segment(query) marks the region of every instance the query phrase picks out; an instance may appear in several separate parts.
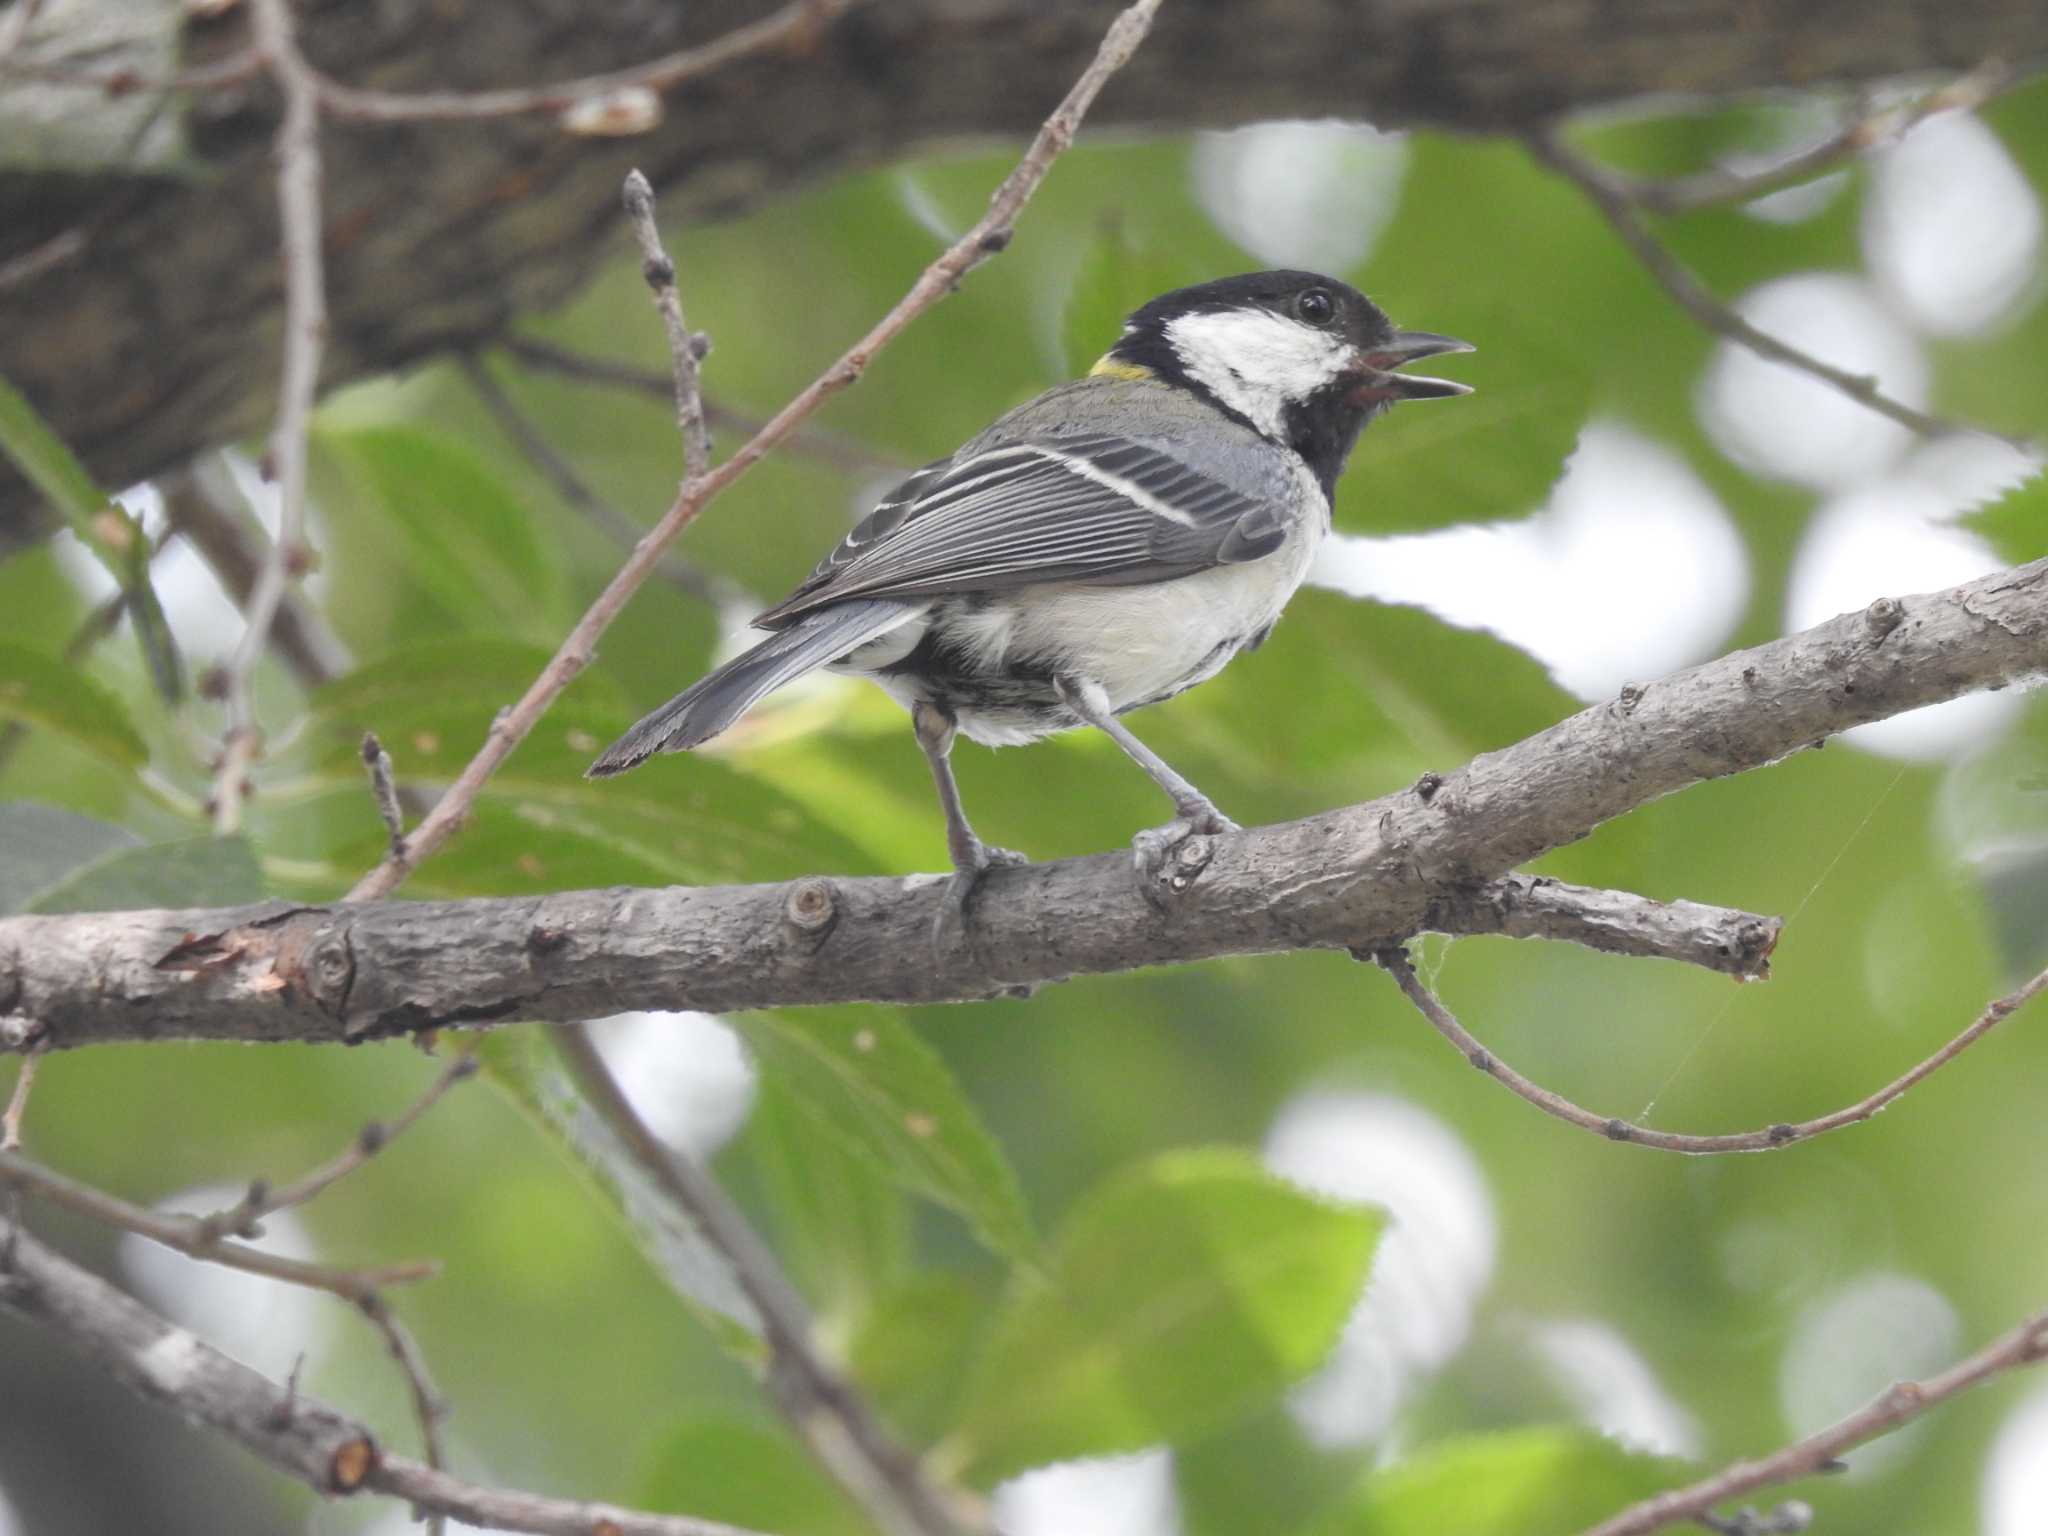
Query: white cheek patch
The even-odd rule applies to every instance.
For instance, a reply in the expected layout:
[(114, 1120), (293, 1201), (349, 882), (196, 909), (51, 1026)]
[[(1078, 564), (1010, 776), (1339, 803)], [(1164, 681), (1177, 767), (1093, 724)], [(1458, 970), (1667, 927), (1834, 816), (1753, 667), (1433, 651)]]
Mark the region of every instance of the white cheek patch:
[(1342, 337), (1318, 330), (1265, 310), (1248, 308), (1183, 316), (1169, 322), (1164, 334), (1190, 376), (1271, 437), (1281, 434), (1283, 409), (1289, 401), (1301, 399), (1331, 383), (1345, 370), (1351, 347)]

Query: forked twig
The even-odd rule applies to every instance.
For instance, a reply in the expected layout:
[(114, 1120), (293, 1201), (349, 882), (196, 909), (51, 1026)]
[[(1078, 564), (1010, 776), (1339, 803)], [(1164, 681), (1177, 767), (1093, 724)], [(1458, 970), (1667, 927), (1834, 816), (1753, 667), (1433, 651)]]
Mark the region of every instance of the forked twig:
[(1944, 418), (1909, 406), (1882, 391), (1877, 378), (1838, 367), (1756, 326), (1710, 292), (1643, 223), (1629, 189), (1604, 170), (1568, 147), (1553, 126), (1532, 131), (1527, 141), (1536, 157), (1578, 186), (1667, 295), (1703, 327), (1770, 361), (1781, 363), (1813, 377), (1869, 409), (1926, 437), (1977, 432), (2026, 451), (2033, 447), (2026, 438)]

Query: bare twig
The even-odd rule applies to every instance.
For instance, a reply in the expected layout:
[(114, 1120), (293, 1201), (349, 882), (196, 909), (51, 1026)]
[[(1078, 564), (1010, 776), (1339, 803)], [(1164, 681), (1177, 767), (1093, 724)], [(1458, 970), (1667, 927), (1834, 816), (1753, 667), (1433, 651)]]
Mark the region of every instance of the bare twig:
[(1386, 970), (1429, 1023), (1467, 1058), (1469, 1063), (1545, 1113), (1604, 1138), (1661, 1150), (1697, 1155), (1769, 1151), (1868, 1120), (1927, 1077), (1949, 1063), (2048, 986), (2048, 970), (1990, 1004), (1976, 1020), (1943, 1047), (1882, 1088), (1851, 1105), (1805, 1122), (1776, 1124), (1761, 1130), (1719, 1135), (1696, 1135), (1656, 1130), (1616, 1118), (1602, 1117), (1527, 1078), (1476, 1039), (1420, 980), (1404, 949), (1388, 948), (1367, 956)]
[(202, 93), (244, 83), (263, 71), (265, 65), (259, 47), (236, 51), (210, 63), (159, 77), (147, 76), (129, 66), (100, 71), (58, 64), (0, 61), (0, 76), (102, 92), (110, 98), (190, 92)]
[(2005, 1372), (2037, 1364), (2048, 1355), (2048, 1313), (2042, 1311), (1979, 1352), (1926, 1381), (1896, 1383), (1863, 1408), (1831, 1426), (1757, 1460), (1737, 1462), (1709, 1478), (1645, 1499), (1585, 1532), (1581, 1536), (1641, 1536), (1678, 1523), (1700, 1521), (1716, 1506), (1760, 1488), (1799, 1480), (1825, 1470), (1840, 1455)]
[(22, 1126), (32, 1088), (42, 1057), (41, 1048), (32, 1048), (24, 1055), (4, 1113), (0, 1113), (0, 1154), (15, 1152), (22, 1146)]
[(988, 212), (964, 236), (929, 265), (903, 299), (840, 359), (802, 391), (731, 457), (685, 484), (672, 505), (582, 617), (525, 694), (496, 720), (484, 743), (430, 813), (407, 838), (407, 859), (387, 858), (358, 881), (349, 894), (352, 900), (368, 900), (393, 891), (409, 870), (434, 853), (461, 824), (479, 791), (594, 654), (597, 640), (657, 565), (663, 551), (715, 496), (724, 491), (832, 396), (859, 380), (876, 353), (957, 285), (966, 273), (1004, 248), (1011, 238), (1013, 222), (1074, 136), (1094, 97), (1141, 43), (1162, 0), (1137, 0), (1115, 19), (1093, 61), (1038, 133), (1020, 161), (994, 194)]
[(681, 307), (675, 264), (664, 248), (656, 220), (654, 192), (645, 175), (635, 168), (625, 178), (622, 200), (642, 256), (642, 272), (662, 321), (670, 352), (677, 423), (683, 443), (685, 485), (700, 478), (708, 468), (711, 446), (701, 395), (700, 363), (710, 350), (709, 337), (689, 330)]
[[(229, 481), (227, 467), (216, 458), (203, 458), (157, 479), (171, 527), (197, 550), (220, 581), (230, 599), (247, 611), (262, 574), (275, 554), (272, 542)], [(353, 666), (352, 654), (318, 609), (298, 591), (286, 587), (271, 624), (271, 641), (282, 661), (302, 687), (310, 691), (343, 675)]]
[(259, 749), (252, 688), (254, 668), (268, 646), (273, 620), (304, 553), (308, 434), (327, 326), (321, 211), (318, 80), (297, 48), (289, 0), (251, 0), (256, 50), (284, 96), (285, 110), (275, 141), (282, 257), (285, 265), (286, 313), (278, 413), (269, 448), (281, 497), (278, 536), (250, 597), (244, 633), (228, 665), (228, 733), (215, 783), (213, 805), (216, 831), (229, 834), (239, 827), (245, 770)]
[(865, 1400), (817, 1351), (807, 1308), (773, 1255), (705, 1168), (667, 1148), (632, 1107), (582, 1026), (558, 1026), (551, 1032), (587, 1103), (614, 1130), (653, 1181), (731, 1266), (735, 1279), (760, 1316), (769, 1354), (768, 1385), (786, 1419), (886, 1536), (951, 1536), (971, 1513), (955, 1506), (926, 1480), (916, 1459), (891, 1439)]
[[(627, 390), (666, 403), (673, 401), (673, 375), (615, 359), (593, 356), (537, 339), (514, 335), (499, 340), (505, 352), (530, 368), (585, 382)], [(912, 467), (904, 460), (870, 448), (853, 439), (809, 423), (787, 437), (782, 451), (807, 456), (835, 469), (865, 475), (901, 474)], [(751, 437), (762, 429), (766, 420), (707, 398), (703, 401), (706, 418), (713, 429)]]
[(742, 58), (775, 50), (802, 51), (822, 28), (850, 8), (857, 0), (794, 0), (780, 9), (702, 45), (672, 53), (632, 68), (529, 88), (465, 92), (391, 93), (360, 89), (321, 76), (320, 96), (329, 113), (339, 120), (376, 123), (474, 120), (537, 113), (563, 114), (580, 101), (636, 91), (662, 92), (714, 72)]
[(0, 1273), (0, 1310), (40, 1327), (147, 1399), (220, 1431), (269, 1465), (325, 1495), (378, 1493), (475, 1526), (551, 1536), (588, 1536), (601, 1531), (623, 1536), (755, 1536), (736, 1527), (686, 1516), (656, 1514), (473, 1484), (415, 1461), (381, 1451), (369, 1429), (293, 1387), (282, 1387), (158, 1316), (123, 1292), (12, 1227), (13, 1263)]
[(246, 1195), (234, 1205), (197, 1219), (197, 1232), (203, 1242), (250, 1231), (262, 1218), (277, 1211), (304, 1205), (375, 1157), (437, 1105), (454, 1086), (477, 1073), (476, 1059), (465, 1052), (454, 1057), (413, 1103), (391, 1122), (372, 1122), (364, 1126), (347, 1148), (324, 1164), (283, 1188), (272, 1188), (263, 1180), (252, 1182)]
[(1782, 919), (1685, 901), (1661, 902), (1632, 893), (1579, 886), (1546, 877), (1512, 874), (1482, 885), (1459, 886), (1431, 903), (1420, 930), (1458, 936), (1489, 934), (1575, 943), (1602, 953), (1666, 959), (1695, 965), (1743, 980), (1765, 980), (1770, 975), (1770, 958), (1784, 930)]
[(1527, 139), (1535, 156), (1581, 188), (1611, 227), (1674, 302), (1704, 328), (1766, 358), (1804, 372), (1864, 406), (1926, 437), (1968, 432), (1989, 436), (2024, 450), (2032, 448), (2028, 439), (1944, 418), (1913, 408), (1882, 392), (1876, 378), (1837, 367), (1753, 325), (1711, 293), (1659, 240), (1639, 218), (1629, 187), (1568, 147), (1554, 127), (1533, 131)]
[[(630, 551), (645, 531), (615, 506), (597, 494), (560, 453), (556, 451), (526, 412), (515, 403), (478, 357), (465, 354), (460, 365), (481, 402), (528, 460), (552, 482), (561, 498), (619, 546)], [(673, 585), (705, 600), (721, 602), (740, 597), (736, 585), (703, 571), (672, 551), (665, 552), (658, 574)], [(661, 380), (663, 398), (669, 398), (672, 386), (667, 379)]]
[(1601, 167), (1600, 174), (1619, 192), (1645, 211), (1666, 215), (1747, 202), (1811, 180), (1875, 148), (1897, 141), (1927, 119), (1955, 110), (1971, 110), (1998, 96), (2020, 77), (2002, 61), (1990, 60), (1972, 71), (1904, 103), (1880, 108), (1861, 101), (1834, 134), (1763, 170), (1742, 172), (1722, 167), (1671, 179), (1643, 179)]
[(0, 264), (0, 293), (27, 282), (47, 271), (62, 265), (83, 252), (87, 243), (86, 231), (81, 227), (71, 227), (42, 242), (19, 256)]
[(387, 832), (388, 846), (393, 856), (402, 856), (404, 851), (404, 813), (399, 801), (392, 760), (379, 739), (373, 732), (366, 732), (361, 742), (360, 753), (370, 784), (372, 795)]
[[(390, 1354), (407, 1382), (421, 1438), (423, 1455), (428, 1466), (437, 1472), (445, 1472), (446, 1462), (440, 1427), (449, 1407), (433, 1386), (422, 1351), (413, 1337), (379, 1294), (373, 1293), (357, 1300), (358, 1308), (382, 1336)], [(443, 1512), (431, 1509), (426, 1522), (430, 1536), (441, 1536), (447, 1526)]]
[(28, 1160), (16, 1152), (0, 1153), (0, 1186), (17, 1189), (113, 1227), (140, 1235), (193, 1257), (305, 1287), (322, 1290), (355, 1301), (386, 1286), (411, 1283), (431, 1278), (440, 1271), (437, 1263), (413, 1262), (362, 1269), (344, 1269), (272, 1254), (214, 1234), (207, 1219), (139, 1207)]

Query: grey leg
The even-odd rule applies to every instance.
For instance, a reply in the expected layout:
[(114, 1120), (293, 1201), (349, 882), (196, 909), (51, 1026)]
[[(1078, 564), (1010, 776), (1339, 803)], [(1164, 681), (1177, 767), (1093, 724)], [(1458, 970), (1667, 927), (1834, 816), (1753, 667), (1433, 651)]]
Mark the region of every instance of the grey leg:
[(983, 876), (990, 868), (1018, 866), (1028, 862), (1024, 855), (985, 844), (973, 830), (967, 818), (950, 764), (950, 754), (957, 732), (954, 716), (941, 706), (921, 700), (912, 707), (912, 723), (919, 745), (926, 757), (946, 820), (948, 845), (955, 872), (933, 933), (934, 946), (945, 947), (964, 927), (968, 908)]
[(1114, 741), (1172, 799), (1178, 816), (1171, 824), (1138, 833), (1133, 840), (1134, 860), (1141, 890), (1154, 905), (1163, 907), (1167, 892), (1183, 888), (1207, 861), (1180, 875), (1170, 875), (1166, 868), (1169, 857), (1195, 834), (1214, 835), (1239, 829), (1213, 802), (1135, 736), (1110, 710), (1104, 689), (1089, 678), (1061, 677), (1056, 683), (1063, 700), (1079, 717)]

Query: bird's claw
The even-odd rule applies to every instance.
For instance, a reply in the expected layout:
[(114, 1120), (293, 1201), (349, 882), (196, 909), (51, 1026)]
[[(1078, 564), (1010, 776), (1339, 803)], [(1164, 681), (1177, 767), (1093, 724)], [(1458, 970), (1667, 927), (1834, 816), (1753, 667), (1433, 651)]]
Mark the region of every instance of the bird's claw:
[(1213, 837), (1241, 829), (1211, 804), (1183, 807), (1180, 816), (1165, 825), (1139, 832), (1132, 840), (1135, 874), (1140, 892), (1157, 911), (1166, 912), (1172, 899), (1185, 892), (1207, 867), (1214, 853)]
[(957, 862), (933, 925), (932, 943), (935, 954), (941, 956), (968, 937), (968, 919), (973, 902), (986, 875), (993, 869), (1021, 867), (1029, 863), (1028, 857), (1022, 853), (977, 842), (970, 857)]

